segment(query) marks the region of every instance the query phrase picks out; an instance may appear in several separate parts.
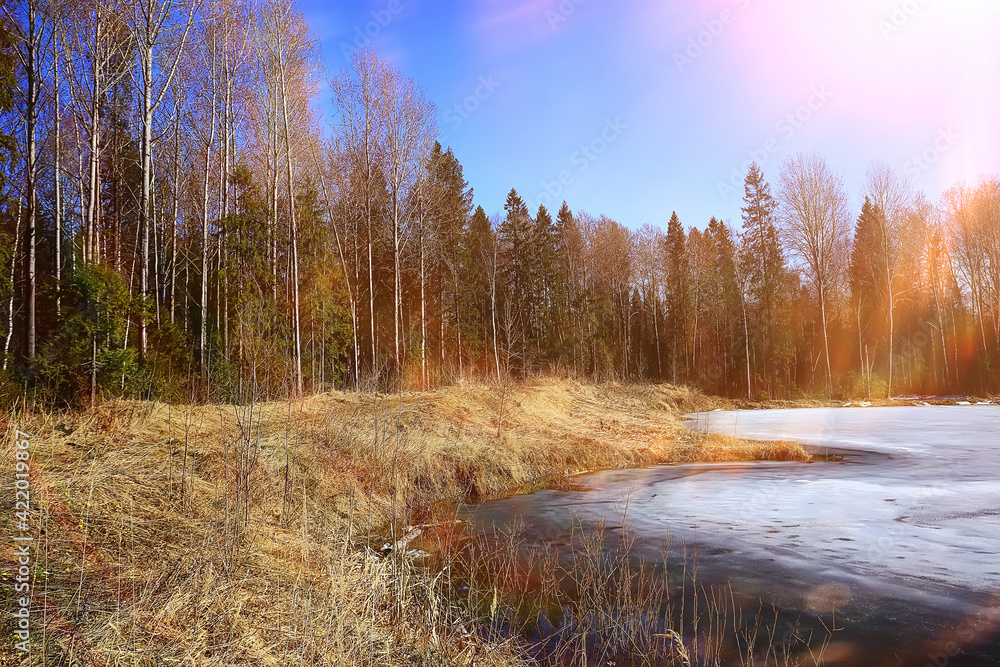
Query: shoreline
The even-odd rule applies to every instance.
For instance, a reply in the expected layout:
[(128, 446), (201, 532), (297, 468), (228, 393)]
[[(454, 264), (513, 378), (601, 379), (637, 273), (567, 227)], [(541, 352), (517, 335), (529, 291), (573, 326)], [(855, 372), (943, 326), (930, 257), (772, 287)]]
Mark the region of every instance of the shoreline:
[[(478, 638), (466, 628), (476, 620), (440, 613), (441, 600), (428, 599), (428, 577), (396, 558), (378, 557), (379, 545), (399, 543), (411, 527), (452, 519), (456, 504), (573, 483), (574, 473), (693, 461), (805, 460), (809, 454), (793, 443), (745, 441), (690, 431), (678, 415), (705, 404), (703, 395), (665, 385), (592, 385), (547, 378), (517, 385), (477, 385), (388, 396), (334, 392), (290, 401), (241, 406), (180, 406), (117, 400), (80, 413), (27, 412), (10, 416), (3, 451), (11, 461), (17, 428), (33, 436), (32, 486), (38, 520), (32, 527), (39, 551), (32, 606), (47, 622), (32, 633), (33, 649), (51, 663), (71, 657), (98, 665), (110, 654), (137, 661), (156, 655), (170, 661), (266, 664), (292, 657), (316, 664), (350, 664), (375, 655), (379, 664), (408, 664), (414, 656), (452, 663), (471, 650), (487, 664), (518, 664), (520, 653), (513, 643)], [(6, 606), (0, 624), (9, 628), (14, 620)], [(1, 552), (6, 563), (13, 557), (9, 545)], [(129, 638), (149, 637), (141, 647)], [(223, 637), (210, 627), (227, 628)]]

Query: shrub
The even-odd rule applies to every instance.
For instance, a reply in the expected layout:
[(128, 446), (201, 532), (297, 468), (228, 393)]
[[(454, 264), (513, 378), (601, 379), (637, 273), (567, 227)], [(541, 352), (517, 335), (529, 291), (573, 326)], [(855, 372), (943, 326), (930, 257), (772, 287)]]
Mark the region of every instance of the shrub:
[(121, 393), (125, 388), (134, 389), (132, 383), (137, 376), (138, 362), (137, 351), (126, 346), (126, 339), (130, 314), (137, 304), (119, 275), (105, 266), (79, 266), (68, 276), (64, 286), (63, 309), (56, 332), (44, 345), (31, 368), (40, 395), (58, 404), (77, 405), (89, 402), (92, 388), (99, 392)]

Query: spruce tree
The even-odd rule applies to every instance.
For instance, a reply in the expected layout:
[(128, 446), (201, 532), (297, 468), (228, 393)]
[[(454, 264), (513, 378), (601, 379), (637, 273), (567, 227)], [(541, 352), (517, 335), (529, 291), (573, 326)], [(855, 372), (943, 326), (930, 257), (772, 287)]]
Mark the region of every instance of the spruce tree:
[(540, 205), (535, 220), (533, 239), (534, 248), (532, 265), (534, 276), (531, 304), (533, 314), (532, 321), (539, 353), (547, 358), (551, 350), (553, 324), (552, 320), (553, 288), (555, 281), (554, 268), (556, 249), (555, 226), (551, 216), (543, 205)]
[(527, 356), (530, 333), (530, 314), (534, 285), (534, 273), (533, 268), (535, 249), (534, 235), (535, 224), (522, 198), (513, 188), (508, 195), (504, 208), (506, 215), (499, 227), (498, 234), (502, 257), (502, 269), (504, 329), (508, 338), (508, 356), (519, 356), (523, 369), (529, 362)]
[(876, 257), (882, 227), (878, 208), (872, 203), (871, 198), (866, 196), (861, 213), (857, 220), (852, 244), (849, 271), (851, 302), (854, 318), (858, 331), (858, 350), (860, 366), (867, 390), (870, 396), (870, 379), (865, 352), (868, 337), (874, 325), (873, 315), (878, 309), (880, 297), (884, 290), (883, 272), (879, 270)]
[(774, 214), (777, 204), (770, 192), (770, 187), (757, 164), (752, 163), (745, 180), (745, 193), (742, 214), (743, 225), (739, 256), (741, 267), (749, 282), (749, 290), (756, 328), (761, 339), (760, 351), (764, 362), (761, 372), (769, 392), (773, 394), (773, 386), (778, 366), (776, 337), (778, 328), (778, 316), (786, 272), (783, 254), (774, 223)]
[(492, 251), (493, 235), (489, 218), (482, 206), (478, 206), (471, 217), (464, 235), (463, 245), (465, 250), (461, 269), (463, 321), (463, 335), (468, 341), (467, 345), (485, 358), (488, 353), (487, 342), (491, 325), (490, 316), (490, 288), (487, 270), (489, 256)]
[(552, 291), (552, 307), (553, 325), (562, 349), (560, 354), (567, 354), (573, 358), (576, 367), (576, 342), (580, 338), (580, 325), (577, 320), (575, 283), (572, 272), (575, 247), (575, 240), (579, 238), (580, 233), (575, 217), (565, 200), (561, 206), (554, 224), (553, 235), (554, 251), (552, 275), (553, 284)]
[(688, 264), (685, 245), (685, 231), (675, 211), (669, 220), (665, 241), (665, 249), (667, 304), (667, 330), (671, 351), (671, 364), (672, 382), (684, 381), (687, 338), (688, 290)]
[(427, 262), (430, 266), (428, 288), (434, 293), (438, 308), (437, 334), (439, 347), (439, 362), (443, 365), (447, 356), (446, 348), (450, 340), (454, 343), (453, 349), (460, 372), (464, 370), (462, 356), (462, 333), (463, 313), (461, 275), (461, 267), (467, 264), (466, 249), (462, 240), (472, 212), (473, 190), (464, 178), (463, 168), (449, 147), (445, 152), (439, 142), (435, 142), (431, 155), (428, 171), (429, 184), (430, 222)]

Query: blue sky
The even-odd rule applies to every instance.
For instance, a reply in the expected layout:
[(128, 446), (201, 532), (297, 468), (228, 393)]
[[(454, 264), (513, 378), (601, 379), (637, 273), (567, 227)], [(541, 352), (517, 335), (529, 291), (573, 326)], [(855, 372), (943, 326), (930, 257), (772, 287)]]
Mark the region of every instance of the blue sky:
[[(355, 43), (372, 42), (382, 57), (419, 82), (437, 109), (442, 143), (452, 147), (475, 191), (475, 201), (491, 214), (501, 210), (508, 190), (515, 187), (533, 210), (542, 202), (554, 210), (565, 198), (573, 210), (607, 215), (634, 229), (646, 223), (663, 226), (674, 209), (685, 224), (703, 227), (712, 215), (739, 223), (743, 176), (749, 159), (756, 158), (773, 184), (783, 158), (798, 152), (819, 151), (840, 174), (860, 210), (860, 183), (872, 159), (884, 160), (904, 174), (934, 202), (948, 186), (1000, 172), (1000, 48), (995, 36), (1000, 23), (1000, 4), (994, 0), (504, 0), (382, 0), (346, 2), (303, 0), (299, 5), (319, 39), (325, 67), (331, 75), (348, 63), (343, 53)], [(320, 93), (325, 114), (332, 114), (327, 86)]]

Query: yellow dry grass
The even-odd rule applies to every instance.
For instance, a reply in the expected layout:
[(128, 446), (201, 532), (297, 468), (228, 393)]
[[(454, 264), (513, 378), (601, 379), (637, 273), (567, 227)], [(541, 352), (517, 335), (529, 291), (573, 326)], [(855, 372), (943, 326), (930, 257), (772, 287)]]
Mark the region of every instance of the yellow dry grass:
[[(31, 434), (31, 483), (35, 547), (31, 662), (22, 663), (7, 642), (0, 653), (0, 664), (71, 665), (270, 665), (517, 664), (522, 659), (512, 643), (484, 641), (439, 591), (432, 578), (401, 558), (381, 558), (364, 544), (379, 546), (406, 525), (436, 520), (462, 499), (489, 497), (564, 479), (567, 472), (697, 460), (803, 459), (806, 452), (788, 443), (750, 443), (687, 432), (677, 415), (701, 400), (686, 390), (663, 386), (589, 385), (553, 379), (512, 386), (478, 385), (396, 395), (332, 393), (292, 401), (245, 406), (169, 406), (161, 403), (111, 402), (79, 415), (25, 411), (11, 416), (0, 451), (4, 461), (14, 461), (14, 428)], [(4, 605), (0, 631), (11, 638), (13, 589), (6, 579), (0, 585)], [(13, 534), (14, 495), (9, 484), (2, 500), (4, 529)], [(14, 564), (13, 545), (5, 541), (0, 557), (5, 569)]]

